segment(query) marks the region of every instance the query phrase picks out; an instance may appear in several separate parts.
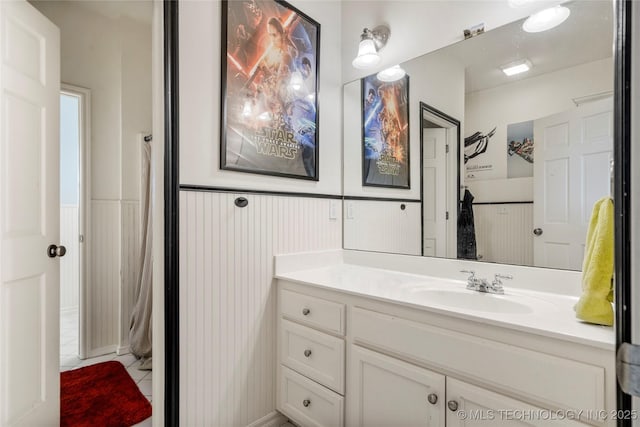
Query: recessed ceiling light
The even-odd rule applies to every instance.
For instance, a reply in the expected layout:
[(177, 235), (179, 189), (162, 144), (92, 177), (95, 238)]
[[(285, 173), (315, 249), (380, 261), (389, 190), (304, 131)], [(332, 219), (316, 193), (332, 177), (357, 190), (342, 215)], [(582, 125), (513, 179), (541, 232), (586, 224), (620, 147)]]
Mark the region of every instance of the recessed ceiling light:
[(385, 82), (391, 82), (396, 81), (400, 79), (405, 76), (406, 72), (398, 65), (396, 65), (381, 71), (376, 76), (378, 80)]
[(522, 27), (524, 31), (531, 33), (546, 31), (559, 25), (567, 19), (570, 14), (570, 10), (563, 6), (558, 5), (557, 6), (545, 9), (532, 15), (524, 22)]
[(525, 72), (529, 71), (532, 66), (531, 62), (528, 60), (522, 60), (517, 62), (506, 65), (501, 68), (505, 75), (511, 76)]

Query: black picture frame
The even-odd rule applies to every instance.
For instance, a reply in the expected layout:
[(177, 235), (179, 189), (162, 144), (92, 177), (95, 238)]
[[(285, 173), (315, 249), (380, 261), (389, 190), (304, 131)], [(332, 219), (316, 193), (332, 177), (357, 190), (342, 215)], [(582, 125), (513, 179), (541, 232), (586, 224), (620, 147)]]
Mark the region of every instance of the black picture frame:
[(220, 168), (226, 170), (315, 181), (319, 181), (319, 110), (318, 106), (320, 49), (320, 24), (287, 2), (280, 0), (234, 1), (222, 0), (221, 122)]
[[(362, 186), (404, 189), (411, 189), (410, 174), (410, 132), (409, 109), (410, 105), (409, 96), (409, 75), (392, 82), (381, 82), (374, 73), (361, 79), (361, 122), (362, 138), (361, 142), (362, 154)], [(385, 104), (394, 104), (393, 125), (385, 124), (389, 120), (381, 116), (385, 111), (389, 112)], [(390, 145), (388, 131), (384, 130), (389, 127), (397, 134), (394, 138), (398, 141)], [(392, 102), (384, 102), (386, 97)]]

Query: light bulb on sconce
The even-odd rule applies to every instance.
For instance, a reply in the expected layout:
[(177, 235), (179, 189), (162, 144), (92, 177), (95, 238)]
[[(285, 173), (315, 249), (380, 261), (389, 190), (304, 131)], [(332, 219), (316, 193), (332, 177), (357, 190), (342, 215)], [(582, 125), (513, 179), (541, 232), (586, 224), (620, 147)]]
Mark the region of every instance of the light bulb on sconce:
[(400, 67), (400, 65), (396, 65), (381, 71), (376, 75), (377, 79), (383, 82), (393, 82), (399, 80), (405, 76), (406, 74), (405, 70)]
[(388, 27), (384, 26), (378, 26), (371, 30), (364, 28), (359, 45), (357, 57), (352, 62), (353, 67), (360, 69), (364, 69), (372, 67), (376, 65), (380, 62), (380, 57), (378, 53), (386, 44), (390, 35), (390, 31)]
[(559, 25), (567, 19), (570, 14), (570, 10), (566, 7), (558, 5), (558, 6), (545, 9), (532, 15), (524, 22), (522, 27), (525, 32), (535, 33), (549, 30)]

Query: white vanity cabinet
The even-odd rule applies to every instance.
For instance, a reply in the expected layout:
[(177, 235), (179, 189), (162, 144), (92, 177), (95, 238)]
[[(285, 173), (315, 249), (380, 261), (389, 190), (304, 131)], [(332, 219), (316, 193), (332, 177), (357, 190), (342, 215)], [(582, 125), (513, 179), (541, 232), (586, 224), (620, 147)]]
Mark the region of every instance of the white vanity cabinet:
[(563, 338), (537, 334), (457, 316), (442, 310), (432, 310), (375, 297), (278, 279), (279, 324), (278, 347), (279, 368), (278, 409), (301, 426), (393, 427), (436, 426), (614, 426), (612, 419), (594, 418), (593, 414), (611, 413), (615, 408), (615, 371), (613, 350), (572, 342)]
[(349, 414), (348, 425), (361, 427), (416, 426), (441, 427), (445, 426), (445, 376), (355, 345), (351, 347), (349, 368), (350, 382), (353, 386), (348, 395)]
[(299, 424), (305, 426), (330, 427), (342, 427), (344, 418), (345, 348), (344, 332), (345, 328), (345, 304), (295, 291), (281, 289), (278, 293), (278, 374), (277, 409)]

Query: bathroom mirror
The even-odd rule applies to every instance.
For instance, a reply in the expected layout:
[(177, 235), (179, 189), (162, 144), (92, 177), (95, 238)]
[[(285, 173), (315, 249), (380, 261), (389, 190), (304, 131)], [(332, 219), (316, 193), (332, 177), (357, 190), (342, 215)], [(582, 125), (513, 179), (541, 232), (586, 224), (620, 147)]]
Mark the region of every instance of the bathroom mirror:
[[(572, 12), (564, 23), (548, 31), (529, 34), (522, 30), (523, 20), (503, 26), (400, 64), (409, 77), (408, 94), (409, 124), (402, 131), (408, 133), (410, 188), (387, 188), (364, 186), (362, 108), (370, 91), (362, 88), (362, 79), (344, 85), (344, 248), (452, 258), (575, 270), (581, 270), (586, 232), (593, 205), (599, 199), (610, 195), (613, 152), (613, 4), (609, 1), (576, 1), (563, 4)], [(502, 68), (526, 63), (530, 70), (508, 77)], [(375, 112), (369, 113), (372, 121), (377, 119)]]

